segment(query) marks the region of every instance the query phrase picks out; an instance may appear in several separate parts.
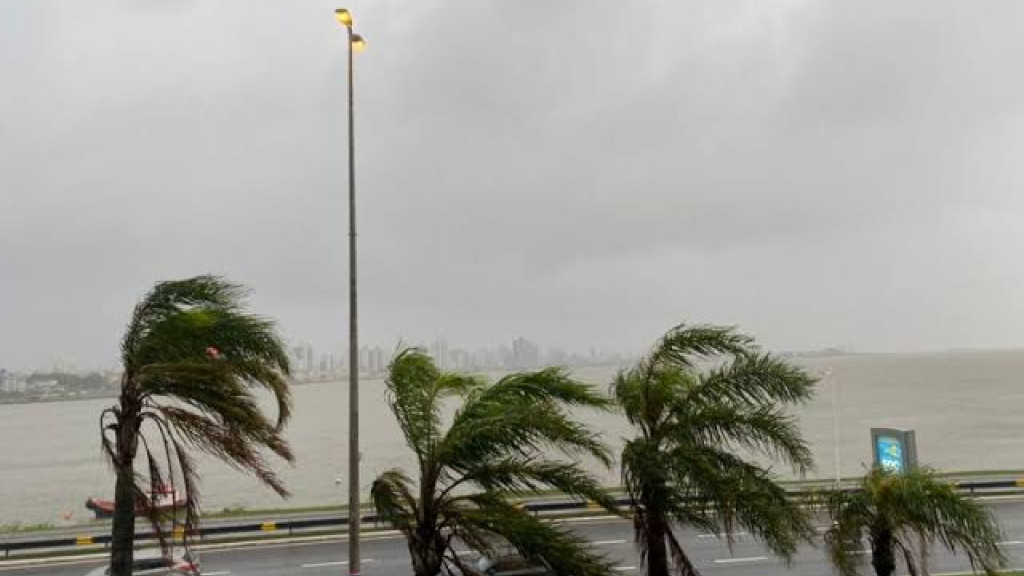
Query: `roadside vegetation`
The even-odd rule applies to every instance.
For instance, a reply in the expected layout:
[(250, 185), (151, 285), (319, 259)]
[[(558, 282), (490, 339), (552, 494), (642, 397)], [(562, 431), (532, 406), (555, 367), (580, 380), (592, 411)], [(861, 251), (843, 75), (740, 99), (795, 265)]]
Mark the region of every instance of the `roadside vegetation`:
[(934, 545), (943, 546), (952, 552), (966, 555), (973, 569), (991, 576), (997, 576), (1006, 564), (1006, 558), (999, 547), (1000, 530), (992, 513), (984, 505), (957, 492), (954, 486), (937, 478), (932, 471), (922, 468), (900, 473), (889, 472), (876, 466), (860, 482), (855, 490), (829, 492), (825, 503), (834, 525), (825, 535), (826, 549), (840, 576), (856, 576), (865, 560), (861, 552), (866, 546), (871, 550), (870, 560), (876, 576), (890, 576), (895, 572), (898, 559), (903, 562), (912, 576), (920, 574), (922, 542), (926, 550)]
[(46, 531), (56, 529), (56, 526), (50, 523), (44, 523), (26, 524), (18, 522), (12, 522), (10, 523), (0, 523), (0, 533), (20, 533)]
[[(545, 563), (561, 576), (609, 576), (617, 573), (610, 562), (592, 549), (586, 539), (559, 525), (544, 521), (518, 506), (512, 499), (548, 487), (613, 508), (614, 502), (579, 461), (589, 457), (607, 465), (612, 457), (597, 435), (571, 416), (570, 409), (608, 409), (610, 400), (556, 368), (510, 374), (493, 383), (478, 377), (440, 371), (429, 356), (417, 348), (399, 351), (389, 367), (387, 380), (388, 402), (418, 466), (413, 470), (391, 469), (373, 481), (371, 496), (379, 516), (406, 536), (414, 576), (436, 576), (442, 572), (472, 575), (478, 572), (458, 555), (456, 545), (463, 545), (487, 555), (495, 555), (505, 548), (513, 548), (530, 561)], [(455, 412), (446, 427), (442, 414), (447, 402), (454, 403)]]
[[(291, 413), (291, 396), (288, 382), (289, 364), (284, 344), (271, 321), (244, 311), (244, 288), (217, 277), (200, 276), (188, 279), (158, 283), (135, 307), (121, 345), (123, 372), (117, 404), (101, 412), (100, 427), (103, 451), (116, 474), (115, 498), (109, 576), (131, 576), (136, 510), (147, 516), (157, 534), (165, 534), (163, 519), (175, 520), (177, 509), (165, 512), (152, 505), (151, 496), (167, 487), (184, 498), (183, 534), (191, 534), (199, 519), (198, 476), (191, 453), (197, 451), (213, 455), (239, 470), (249, 472), (283, 497), (288, 492), (272, 469), (264, 451), (291, 463), (292, 451), (281, 433)], [(276, 401), (277, 417), (266, 416), (256, 401), (256, 389), (267, 390)]]
[[(406, 538), (414, 576), (479, 575), (475, 566), (457, 552), (464, 546), (490, 557), (512, 550), (530, 563), (545, 565), (560, 576), (610, 576), (617, 573), (613, 563), (568, 527), (530, 513), (519, 502), (542, 495), (577, 497), (617, 514), (615, 500), (587, 469), (590, 462), (611, 466), (614, 459), (599, 434), (577, 419), (581, 412), (619, 410), (633, 427), (620, 458), (623, 487), (614, 491), (627, 496), (643, 571), (648, 576), (700, 576), (675, 530), (685, 525), (729, 539), (740, 528), (761, 541), (775, 555), (789, 562), (802, 543), (813, 543), (815, 535), (806, 499), (789, 496), (786, 486), (816, 487), (802, 478), (813, 464), (810, 451), (791, 410), (813, 397), (815, 380), (800, 368), (759, 349), (751, 338), (726, 326), (680, 325), (666, 333), (636, 365), (619, 371), (605, 396), (558, 367), (510, 374), (492, 382), (479, 376), (441, 371), (427, 353), (415, 347), (399, 351), (387, 369), (387, 401), (417, 465), (411, 470), (391, 469), (377, 476), (369, 496), (376, 515)], [(242, 288), (213, 276), (158, 283), (135, 308), (122, 342), (123, 375), (116, 404), (100, 414), (102, 447), (116, 475), (109, 575), (131, 576), (136, 513), (147, 517), (167, 552), (169, 524), (191, 535), (199, 520), (198, 479), (192, 454), (203, 451), (253, 475), (283, 497), (289, 494), (271, 466), (270, 455), (291, 463), (292, 451), (281, 433), (291, 414), (288, 355), (272, 322), (245, 311)], [(1000, 531), (991, 512), (927, 468), (896, 474), (876, 468), (817, 499), (835, 522), (825, 536), (826, 552), (841, 576), (855, 576), (869, 557), (876, 576), (891, 576), (901, 562), (913, 576), (921, 572), (922, 551), (936, 545), (967, 556), (974, 570), (997, 576), (1007, 561), (998, 546)], [(344, 506), (251, 510), (235, 505), (204, 515), (208, 518), (246, 516), (261, 513), (344, 512)], [(184, 502), (165, 511), (156, 507), (149, 496), (169, 486)], [(0, 534), (52, 530), (53, 525), (2, 524)], [(276, 414), (266, 415), (256, 400), (261, 389), (276, 401)], [(802, 480), (783, 482), (775, 475), (779, 466), (789, 467)]]
[[(771, 471), (753, 461), (752, 456), (761, 455), (802, 475), (812, 464), (812, 457), (795, 419), (784, 410), (811, 398), (815, 381), (802, 370), (780, 359), (758, 351), (750, 338), (723, 326), (679, 326), (668, 332), (638, 364), (620, 373), (612, 385), (613, 395), (637, 434), (626, 442), (621, 459), (623, 480), (632, 505), (632, 516), (641, 560), (650, 576), (668, 576), (672, 565), (680, 576), (700, 575), (674, 531), (677, 527), (687, 525), (728, 538), (737, 526), (762, 540), (773, 553), (788, 561), (802, 541), (810, 541), (814, 533), (805, 508), (792, 500)], [(721, 363), (701, 371), (697, 363), (714, 358)]]

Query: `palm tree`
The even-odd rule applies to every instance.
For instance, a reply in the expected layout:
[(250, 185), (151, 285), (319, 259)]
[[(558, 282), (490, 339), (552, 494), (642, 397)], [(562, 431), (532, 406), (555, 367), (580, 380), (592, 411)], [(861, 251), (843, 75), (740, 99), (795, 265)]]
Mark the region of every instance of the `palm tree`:
[(902, 556), (911, 575), (916, 576), (918, 571), (913, 540), (928, 543), (937, 541), (951, 551), (965, 553), (975, 571), (980, 569), (990, 576), (996, 575), (1006, 560), (998, 545), (1001, 531), (990, 511), (977, 502), (958, 494), (953, 485), (940, 481), (930, 469), (920, 468), (901, 473), (891, 472), (876, 466), (862, 479), (856, 490), (836, 490), (826, 495), (826, 505), (834, 524), (825, 536), (826, 547), (831, 560), (842, 576), (857, 575), (865, 536), (870, 544), (872, 565), (877, 576), (889, 576), (895, 571), (897, 554)]
[[(184, 503), (184, 525), (186, 537), (195, 529), (199, 509), (196, 471), (189, 450), (196, 450), (216, 456), (239, 470), (250, 472), (280, 495), (287, 496), (286, 489), (265, 458), (264, 449), (290, 462), (294, 456), (280, 432), (290, 415), (289, 362), (281, 340), (271, 321), (245, 312), (241, 303), (245, 290), (218, 277), (200, 276), (188, 279), (158, 283), (135, 308), (121, 345), (122, 379), (117, 404), (103, 411), (100, 418), (102, 447), (116, 475), (115, 506), (112, 529), (110, 575), (131, 576), (136, 507), (141, 508), (165, 544), (161, 514), (150, 505), (149, 495), (181, 478)], [(277, 419), (264, 415), (254, 389), (265, 388), (276, 402)], [(144, 458), (144, 474), (135, 468), (138, 457)]]
[[(788, 405), (804, 402), (812, 396), (814, 381), (802, 370), (768, 354), (758, 353), (751, 339), (726, 327), (680, 325), (668, 332), (634, 367), (620, 372), (612, 385), (613, 395), (639, 434), (626, 442), (622, 456), (622, 475), (634, 512), (634, 525), (639, 552), (650, 576), (668, 576), (671, 560), (681, 575), (692, 576), (699, 574), (674, 534), (673, 525), (688, 525), (730, 538), (735, 525), (762, 539), (773, 552), (789, 561), (801, 540), (809, 540), (813, 530), (805, 512), (789, 499), (769, 468), (753, 461), (755, 455), (789, 466), (802, 475), (812, 464), (812, 457), (794, 419), (783, 410)], [(718, 360), (701, 371), (698, 361)]]
[[(553, 524), (544, 522), (511, 502), (509, 497), (532, 493), (541, 488), (553, 488), (570, 495), (593, 500), (611, 509), (615, 504), (579, 462), (579, 458), (592, 458), (608, 466), (611, 456), (597, 437), (569, 415), (568, 408), (605, 409), (610, 402), (557, 368), (507, 375), (491, 385), (479, 377), (441, 372), (428, 355), (417, 349), (400, 350), (390, 365), (387, 383), (388, 401), (408, 445), (417, 459), (416, 479), (395, 468), (380, 475), (372, 484), (371, 495), (379, 516), (406, 536), (415, 576), (435, 576), (443, 570), (451, 574), (455, 568), (468, 575), (478, 574), (457, 555), (456, 542), (489, 555), (509, 544), (530, 560), (547, 562), (561, 576), (602, 576), (616, 573), (608, 561), (592, 552), (584, 539)], [(463, 401), (444, 430), (441, 417), (453, 398)], [(550, 458), (551, 450), (559, 451), (574, 461)]]

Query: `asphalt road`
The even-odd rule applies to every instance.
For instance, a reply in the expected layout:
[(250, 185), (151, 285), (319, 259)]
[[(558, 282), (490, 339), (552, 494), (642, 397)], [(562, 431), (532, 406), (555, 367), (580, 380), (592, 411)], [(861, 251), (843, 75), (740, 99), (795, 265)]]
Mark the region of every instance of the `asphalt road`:
[[(346, 545), (341, 538), (330, 541), (307, 543), (266, 543), (254, 546), (200, 552), (204, 576), (313, 576), (347, 574)], [(744, 533), (737, 533), (731, 552), (725, 543), (711, 535), (683, 530), (681, 540), (693, 561), (705, 576), (771, 576), (775, 575), (818, 576), (833, 574), (821, 548), (806, 547), (800, 551), (792, 565), (788, 566), (776, 560), (761, 546)], [(626, 521), (607, 519), (574, 521), (572, 525), (615, 561), (624, 575), (642, 575), (633, 541), (631, 527)], [(365, 540), (363, 548), (364, 563), (362, 574), (369, 576), (409, 576), (410, 572), (408, 554), (403, 540), (396, 536), (378, 536)], [(993, 503), (1005, 533), (1004, 547), (1011, 560), (1011, 567), (1024, 567), (1024, 501)], [(35, 566), (0, 567), (3, 576), (81, 576), (101, 563), (98, 559), (71, 564)], [(966, 561), (937, 548), (930, 562), (932, 575), (970, 570)], [(865, 564), (864, 574), (871, 573), (869, 565)]]

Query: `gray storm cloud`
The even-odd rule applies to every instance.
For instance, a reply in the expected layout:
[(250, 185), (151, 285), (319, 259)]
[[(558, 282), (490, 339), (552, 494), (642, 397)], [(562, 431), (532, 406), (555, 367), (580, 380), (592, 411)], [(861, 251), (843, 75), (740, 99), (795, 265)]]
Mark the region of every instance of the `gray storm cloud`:
[[(442, 336), (468, 345), (525, 335), (551, 345), (637, 350), (670, 324), (683, 319), (740, 324), (773, 347), (806, 348), (839, 344), (868, 351), (1024, 344), (1021, 167), (1024, 89), (1021, 3), (912, 2), (864, 4), (841, 2), (412, 2), (362, 0), (350, 6), (370, 47), (357, 61), (357, 123), (364, 339), (380, 343)], [(27, 367), (59, 358), (82, 365), (113, 364), (120, 330), (134, 301), (155, 280), (212, 271), (251, 285), (256, 309), (279, 319), (288, 336), (340, 350), (345, 332), (345, 134), (343, 37), (331, 19), (332, 3), (259, 0), (8, 0), (0, 5), (0, 367)]]

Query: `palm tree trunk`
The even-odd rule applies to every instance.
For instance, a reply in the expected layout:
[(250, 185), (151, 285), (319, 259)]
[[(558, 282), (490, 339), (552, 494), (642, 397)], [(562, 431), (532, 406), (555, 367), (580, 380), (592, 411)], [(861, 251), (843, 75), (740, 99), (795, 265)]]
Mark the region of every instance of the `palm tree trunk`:
[(437, 576), (441, 571), (443, 560), (444, 547), (438, 549), (436, 538), (421, 534), (408, 539), (408, 545), (413, 566), (414, 576)]
[(644, 536), (646, 542), (647, 558), (647, 576), (669, 576), (669, 562), (667, 550), (667, 522), (662, 518), (652, 514), (648, 519)]
[(877, 576), (891, 576), (895, 570), (895, 552), (892, 531), (885, 529), (876, 532), (871, 539), (872, 549), (872, 565)]
[(132, 570), (135, 524), (135, 506), (134, 469), (129, 458), (129, 464), (118, 466), (116, 470), (115, 505), (112, 523), (110, 576), (132, 576)]
[(927, 539), (923, 533), (919, 534), (920, 544), (919, 572), (920, 576), (930, 576), (930, 573), (928, 565), (929, 557), (929, 544)]
[(136, 500), (134, 468), (134, 461), (138, 442), (139, 424), (136, 415), (140, 410), (132, 395), (123, 392), (120, 400), (121, 410), (117, 423), (115, 452), (116, 456), (114, 463), (116, 478), (111, 538), (110, 576), (132, 576), (133, 551), (134, 547)]

